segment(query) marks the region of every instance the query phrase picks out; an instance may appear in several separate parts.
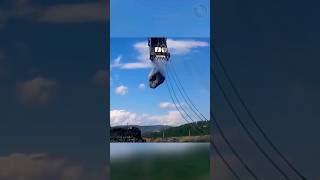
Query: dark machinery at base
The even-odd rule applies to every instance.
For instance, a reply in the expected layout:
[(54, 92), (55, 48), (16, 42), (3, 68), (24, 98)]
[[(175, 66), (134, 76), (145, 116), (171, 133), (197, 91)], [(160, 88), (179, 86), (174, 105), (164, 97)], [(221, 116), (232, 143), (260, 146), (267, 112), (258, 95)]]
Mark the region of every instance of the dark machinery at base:
[(126, 127), (112, 127), (110, 133), (110, 142), (144, 142), (146, 141), (142, 138), (140, 129), (136, 127), (130, 126)]

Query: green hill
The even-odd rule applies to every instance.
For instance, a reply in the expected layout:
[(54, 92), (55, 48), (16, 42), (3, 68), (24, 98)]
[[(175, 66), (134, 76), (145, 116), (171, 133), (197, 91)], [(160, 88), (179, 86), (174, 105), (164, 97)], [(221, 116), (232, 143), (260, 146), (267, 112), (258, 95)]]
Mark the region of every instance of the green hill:
[(147, 132), (142, 134), (143, 137), (150, 138), (156, 138), (163, 137), (163, 135), (166, 137), (174, 137), (189, 136), (189, 132), (190, 134), (190, 136), (197, 136), (206, 135), (210, 134), (210, 122), (208, 121), (198, 121), (198, 122), (186, 124), (176, 127), (171, 127), (167, 129), (163, 130), (159, 132)]

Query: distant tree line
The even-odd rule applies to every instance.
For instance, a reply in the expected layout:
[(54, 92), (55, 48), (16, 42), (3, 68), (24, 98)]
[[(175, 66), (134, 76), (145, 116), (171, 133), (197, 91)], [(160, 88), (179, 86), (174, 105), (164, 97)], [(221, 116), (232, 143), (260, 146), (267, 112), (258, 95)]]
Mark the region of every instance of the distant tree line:
[(165, 136), (166, 137), (172, 137), (191, 136), (196, 136), (209, 135), (210, 133), (210, 122), (208, 121), (198, 121), (198, 122), (186, 124), (176, 127), (172, 127), (159, 132), (147, 132), (141, 135), (144, 137), (151, 138), (157, 138)]

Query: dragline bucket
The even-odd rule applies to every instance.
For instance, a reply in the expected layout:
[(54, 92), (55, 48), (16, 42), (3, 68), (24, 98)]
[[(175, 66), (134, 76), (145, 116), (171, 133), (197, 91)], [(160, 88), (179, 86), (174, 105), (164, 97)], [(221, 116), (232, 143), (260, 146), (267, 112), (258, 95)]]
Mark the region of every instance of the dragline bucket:
[(148, 38), (148, 43), (150, 54), (150, 59), (151, 61), (158, 60), (163, 60), (168, 61), (170, 57), (170, 54), (167, 47), (167, 38), (161, 37), (150, 37), (152, 38)]

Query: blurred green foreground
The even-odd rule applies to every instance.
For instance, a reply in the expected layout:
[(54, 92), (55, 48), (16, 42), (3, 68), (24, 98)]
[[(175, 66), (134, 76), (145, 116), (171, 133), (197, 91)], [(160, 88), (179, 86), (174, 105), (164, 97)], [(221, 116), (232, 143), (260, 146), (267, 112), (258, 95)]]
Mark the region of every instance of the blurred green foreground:
[(111, 143), (111, 180), (181, 180), (210, 180), (209, 143), (140, 143), (142, 144), (134, 143)]

